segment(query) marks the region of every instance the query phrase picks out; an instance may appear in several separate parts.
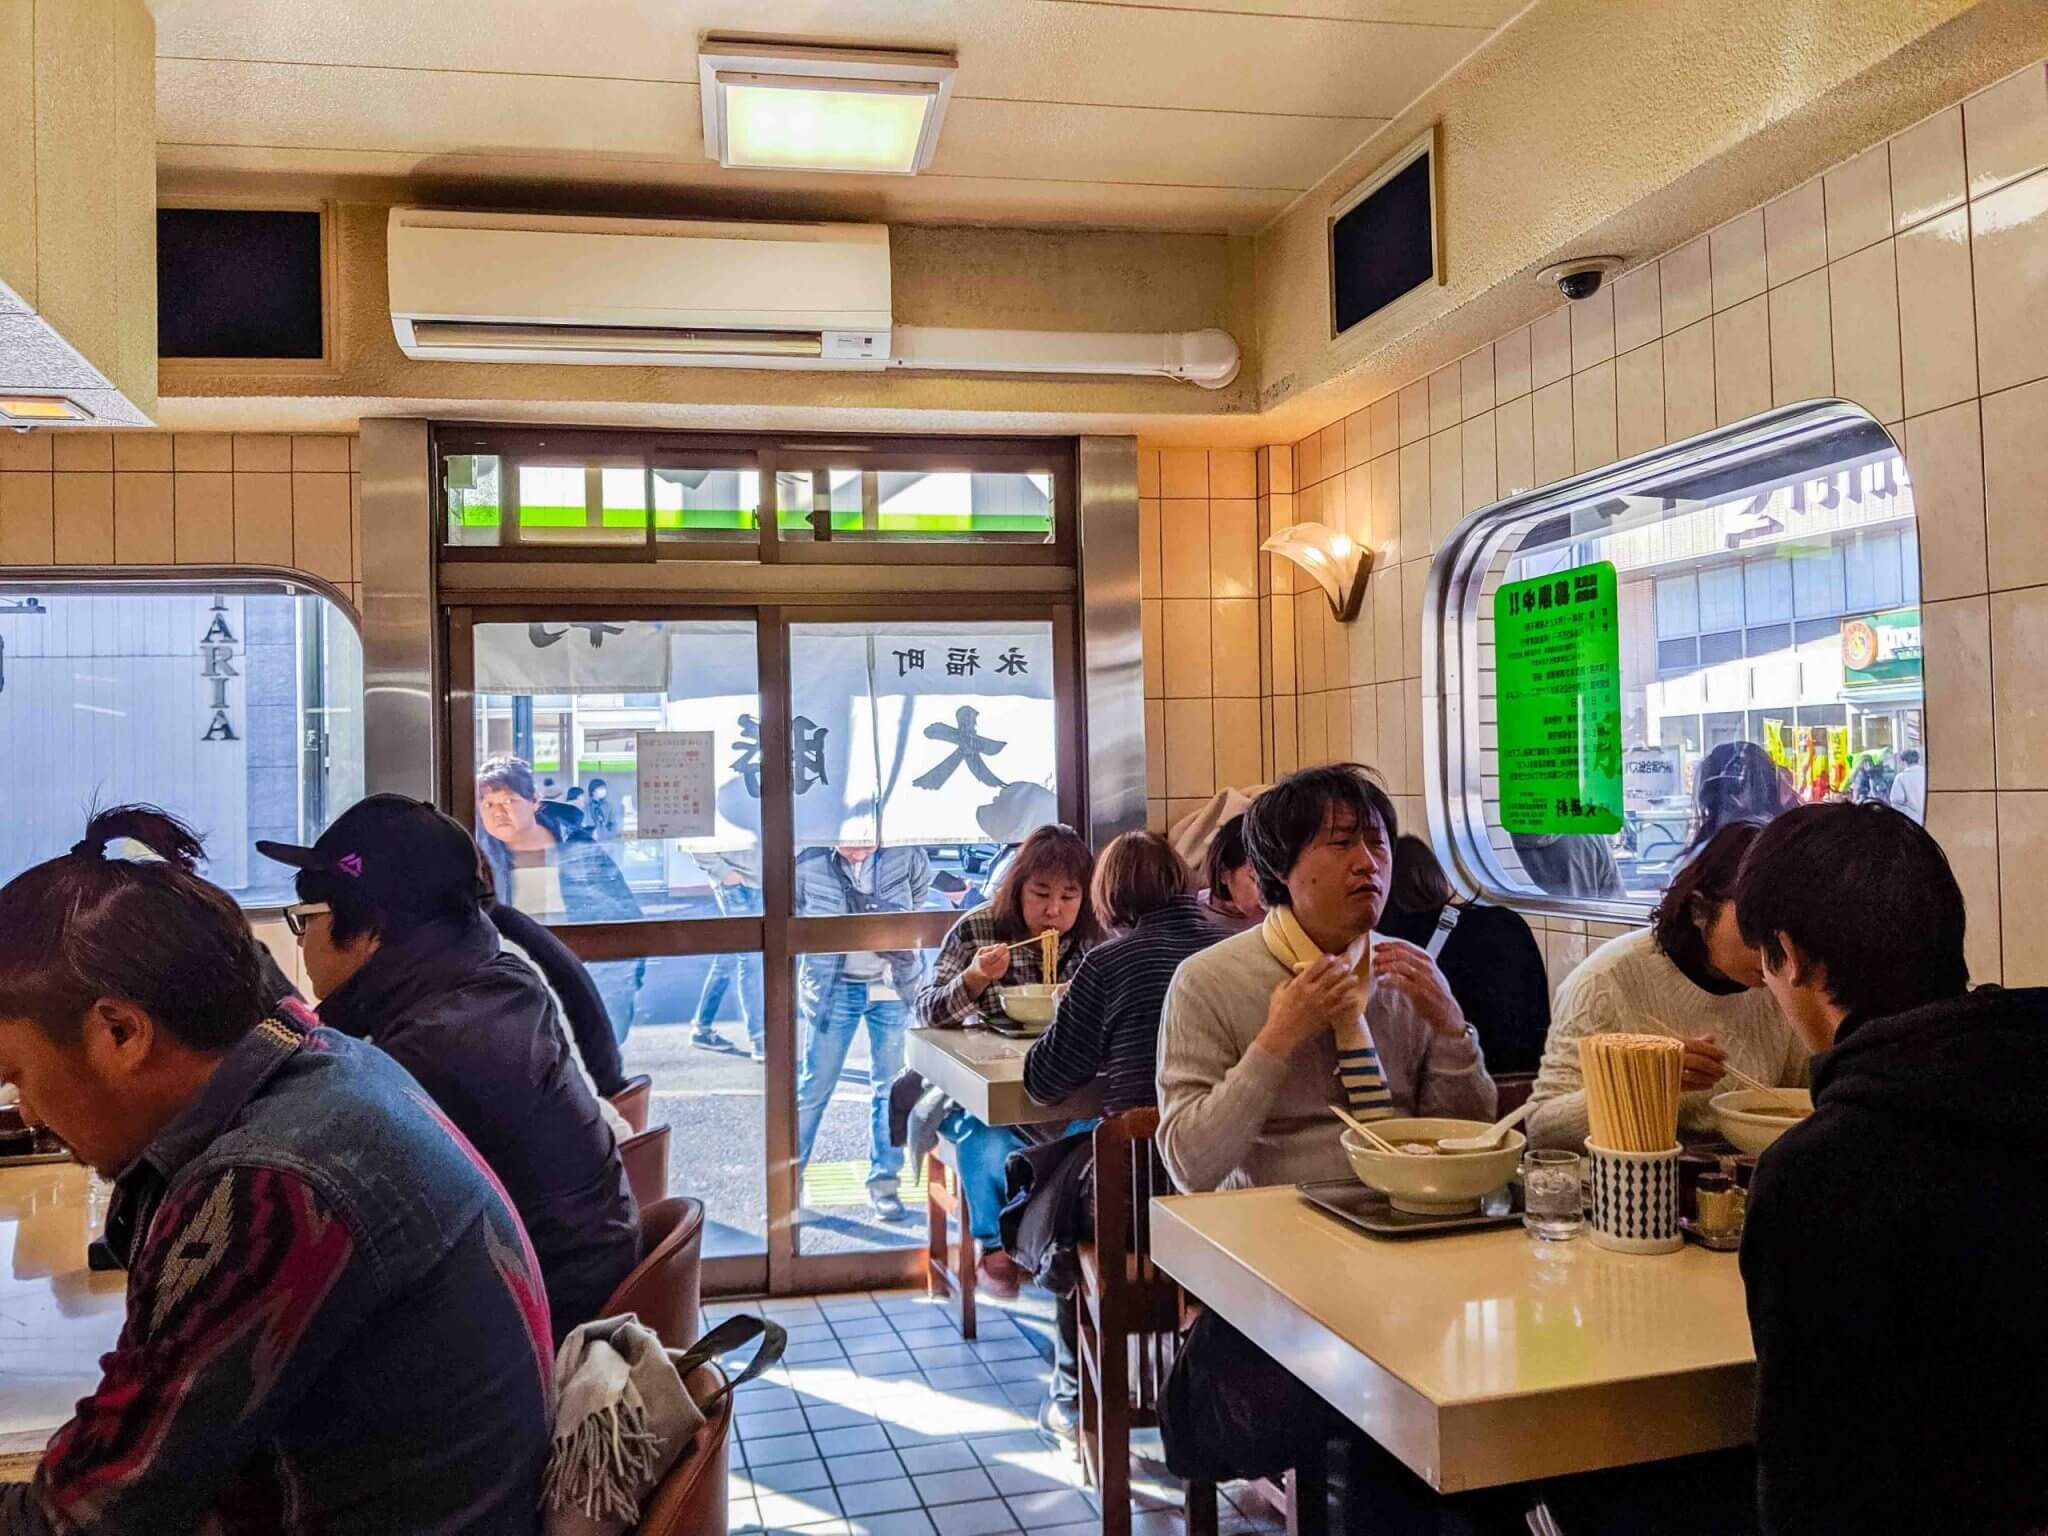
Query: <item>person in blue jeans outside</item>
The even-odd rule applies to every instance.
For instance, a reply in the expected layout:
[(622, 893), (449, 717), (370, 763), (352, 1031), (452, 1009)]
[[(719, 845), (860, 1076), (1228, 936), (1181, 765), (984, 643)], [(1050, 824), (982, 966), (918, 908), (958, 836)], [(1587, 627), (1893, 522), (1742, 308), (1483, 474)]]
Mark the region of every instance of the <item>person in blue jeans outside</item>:
[[(763, 1003), (759, 955), (752, 953), (712, 956), (695, 1014), (691, 1043), (701, 1049), (730, 1053), (735, 1049), (714, 1027), (735, 976), (739, 984), (739, 1009), (749, 1040), (750, 1055), (757, 1064), (765, 1060)], [(759, 852), (747, 850), (724, 853), (700, 853), (694, 856), (707, 877), (713, 881), (712, 894), (721, 916), (758, 916), (763, 912)]]
[[(900, 1222), (908, 1218), (898, 1193), (906, 1154), (889, 1140), (888, 1090), (904, 1064), (905, 1003), (922, 979), (922, 958), (914, 951), (864, 952), (804, 955), (798, 969), (799, 1022), (803, 1027), (803, 1052), (797, 1086), (799, 1177), (809, 1162), (821, 1121), (856, 1035), (865, 1027), (869, 1051), (870, 1148), (867, 1193), (870, 1206), (883, 1221)], [(795, 911), (802, 916), (833, 916), (921, 909), (932, 889), (932, 868), (923, 848), (849, 844), (801, 852), (795, 870)]]
[[(1090, 894), (1095, 858), (1080, 834), (1064, 826), (1041, 826), (1023, 840), (988, 902), (964, 914), (944, 939), (932, 978), (916, 998), (917, 1024), (924, 1029), (961, 1027), (1000, 1012), (986, 995), (994, 984), (1069, 981), (1085, 952), (1104, 936)], [(1014, 1297), (1021, 1283), (1021, 1271), (1000, 1245), (999, 1218), (1007, 1189), (1005, 1167), (1009, 1154), (1035, 1137), (1056, 1138), (1064, 1127), (991, 1127), (956, 1105), (939, 1127), (956, 1144), (957, 1167), (971, 1231), (982, 1251), (977, 1282), (993, 1297)], [(1046, 976), (1037, 937), (1050, 929), (1059, 935), (1055, 974)]]

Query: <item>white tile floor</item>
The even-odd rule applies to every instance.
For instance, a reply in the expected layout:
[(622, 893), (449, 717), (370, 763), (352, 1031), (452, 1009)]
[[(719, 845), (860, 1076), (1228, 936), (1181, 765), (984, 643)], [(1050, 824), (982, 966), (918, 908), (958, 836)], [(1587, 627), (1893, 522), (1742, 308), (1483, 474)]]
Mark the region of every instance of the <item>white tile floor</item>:
[[(1099, 1503), (1072, 1455), (1040, 1438), (1034, 1424), (1051, 1368), (1002, 1308), (983, 1300), (977, 1339), (964, 1342), (946, 1312), (918, 1291), (715, 1304), (707, 1308), (707, 1326), (740, 1311), (769, 1316), (789, 1331), (784, 1363), (740, 1389), (731, 1459), (730, 1530), (805, 1533), (809, 1536), (983, 1536), (988, 1533), (1076, 1536), (1099, 1531)], [(1156, 1436), (1134, 1462), (1133, 1536), (1182, 1536), (1181, 1491), (1158, 1464)], [(1228, 1488), (1220, 1525), (1226, 1536), (1283, 1529), (1267, 1510), (1237, 1507)]]

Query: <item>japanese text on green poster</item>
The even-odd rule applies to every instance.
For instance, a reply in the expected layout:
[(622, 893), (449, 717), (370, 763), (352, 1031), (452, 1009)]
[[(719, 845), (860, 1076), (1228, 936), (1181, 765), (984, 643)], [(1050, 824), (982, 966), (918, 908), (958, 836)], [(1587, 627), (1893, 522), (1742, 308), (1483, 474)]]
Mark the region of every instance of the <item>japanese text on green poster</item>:
[(1623, 825), (1621, 694), (1616, 570), (1611, 563), (1599, 562), (1499, 587), (1494, 596), (1500, 811), (1508, 831), (1525, 834), (1612, 834)]

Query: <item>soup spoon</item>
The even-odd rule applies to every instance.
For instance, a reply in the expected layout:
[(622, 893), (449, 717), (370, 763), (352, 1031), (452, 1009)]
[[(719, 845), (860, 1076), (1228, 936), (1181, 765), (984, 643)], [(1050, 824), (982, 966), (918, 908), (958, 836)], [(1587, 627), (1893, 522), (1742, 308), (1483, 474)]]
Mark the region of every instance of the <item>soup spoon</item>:
[(1536, 1101), (1528, 1100), (1519, 1108), (1484, 1131), (1472, 1136), (1439, 1139), (1436, 1145), (1440, 1152), (1477, 1152), (1491, 1150), (1499, 1145), (1509, 1131), (1527, 1117), (1536, 1106)]

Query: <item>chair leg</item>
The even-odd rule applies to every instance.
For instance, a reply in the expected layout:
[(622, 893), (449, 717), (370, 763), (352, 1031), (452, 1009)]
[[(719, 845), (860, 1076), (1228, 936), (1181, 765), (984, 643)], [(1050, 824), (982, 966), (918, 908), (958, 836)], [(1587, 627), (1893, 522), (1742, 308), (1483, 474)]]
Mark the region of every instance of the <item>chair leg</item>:
[(1118, 1321), (1113, 1321), (1105, 1304), (1096, 1337), (1097, 1349), (1096, 1366), (1099, 1397), (1100, 1437), (1098, 1489), (1102, 1503), (1103, 1536), (1129, 1536), (1131, 1517), (1130, 1456), (1131, 1410), (1127, 1338)]
[(958, 1209), (959, 1232), (956, 1268), (956, 1278), (960, 1300), (960, 1331), (963, 1339), (972, 1340), (977, 1336), (976, 1313), (976, 1297), (979, 1253), (978, 1245), (969, 1228), (967, 1205), (962, 1191)]
[(928, 1295), (942, 1298), (946, 1289), (941, 1272), (947, 1260), (947, 1214), (944, 1196), (945, 1167), (933, 1153), (927, 1160), (928, 1261), (926, 1274)]
[(1185, 1519), (1187, 1536), (1219, 1536), (1218, 1495), (1216, 1485), (1210, 1482), (1188, 1482), (1185, 1492)]

